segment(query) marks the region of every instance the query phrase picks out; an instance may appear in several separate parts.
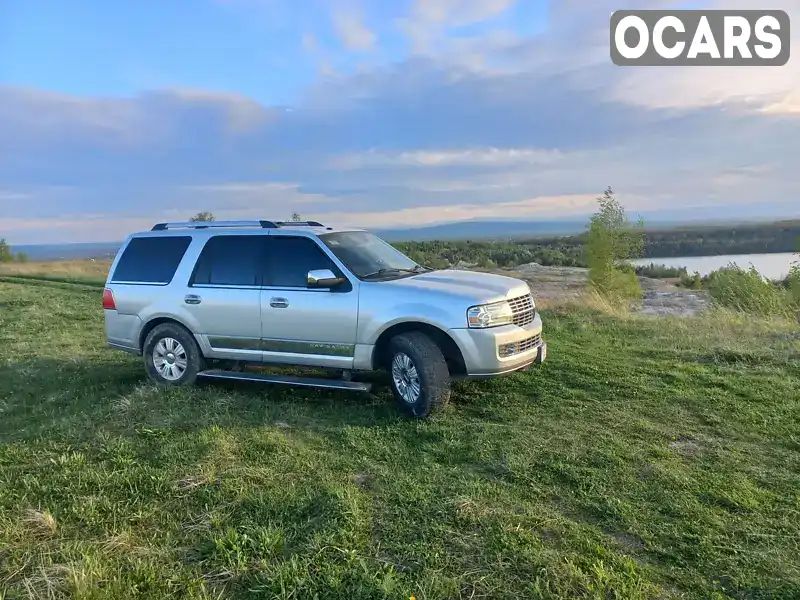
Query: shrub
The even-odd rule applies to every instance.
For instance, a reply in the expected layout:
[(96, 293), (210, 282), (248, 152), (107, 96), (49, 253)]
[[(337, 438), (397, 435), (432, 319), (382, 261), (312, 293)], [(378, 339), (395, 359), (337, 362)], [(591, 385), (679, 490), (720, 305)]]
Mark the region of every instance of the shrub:
[(688, 273), (681, 275), (680, 280), (681, 281), (677, 284), (681, 287), (698, 290), (702, 288), (706, 280), (696, 270), (692, 275), (688, 275)]
[[(798, 260), (794, 261), (785, 282), (792, 306), (792, 310), (796, 311), (798, 320), (800, 323), (800, 255)], [(800, 239), (798, 239), (798, 248), (800, 248)]]
[(661, 264), (650, 263), (649, 265), (644, 265), (636, 267), (635, 272), (640, 276), (660, 279), (673, 278), (688, 276), (686, 267), (671, 267)]
[(746, 270), (734, 264), (730, 264), (726, 267), (713, 272), (708, 276), (707, 284), (711, 297), (717, 304), (743, 312), (767, 316), (790, 315), (792, 308), (789, 293), (780, 285), (766, 279), (753, 267)]
[(800, 261), (794, 263), (787, 278), (787, 285), (791, 299), (796, 309), (800, 311)]
[[(600, 207), (597, 213), (592, 216), (588, 225), (586, 252), (589, 269), (589, 281), (592, 288), (601, 295), (614, 300), (627, 300), (641, 298), (642, 291), (630, 261), (642, 255), (644, 240), (641, 230), (636, 231), (628, 221), (624, 209), (614, 196), (610, 186), (598, 200)], [(638, 224), (641, 229), (641, 219)]]

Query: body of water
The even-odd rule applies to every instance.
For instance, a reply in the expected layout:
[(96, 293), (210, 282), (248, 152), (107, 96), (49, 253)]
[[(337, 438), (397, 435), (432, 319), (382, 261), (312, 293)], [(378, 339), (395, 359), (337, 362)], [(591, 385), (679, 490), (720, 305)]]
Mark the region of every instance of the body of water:
[(765, 254), (727, 255), (691, 257), (673, 257), (640, 259), (633, 262), (637, 265), (660, 264), (672, 267), (685, 267), (690, 275), (697, 271), (704, 276), (713, 271), (733, 263), (744, 269), (749, 269), (752, 265), (764, 276), (770, 279), (784, 279), (788, 274), (793, 262), (800, 260), (796, 253), (772, 253)]

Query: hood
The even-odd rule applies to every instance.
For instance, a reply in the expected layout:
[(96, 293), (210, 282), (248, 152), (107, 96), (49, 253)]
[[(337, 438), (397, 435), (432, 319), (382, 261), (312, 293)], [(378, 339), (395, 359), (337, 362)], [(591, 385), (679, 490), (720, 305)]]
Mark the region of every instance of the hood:
[(439, 270), (384, 282), (378, 284), (393, 288), (400, 288), (411, 291), (429, 291), (466, 299), (474, 304), (494, 302), (530, 293), (528, 284), (520, 279), (494, 274), (460, 270)]

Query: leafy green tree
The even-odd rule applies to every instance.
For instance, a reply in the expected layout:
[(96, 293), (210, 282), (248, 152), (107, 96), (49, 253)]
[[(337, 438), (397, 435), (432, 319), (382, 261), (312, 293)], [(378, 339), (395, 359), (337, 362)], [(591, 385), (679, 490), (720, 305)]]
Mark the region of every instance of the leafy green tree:
[(13, 258), (10, 245), (6, 242), (5, 238), (0, 238), (0, 262), (4, 263), (7, 262), (12, 262)]
[(13, 254), (14, 261), (21, 263), (25, 263), (29, 261), (27, 253), (23, 252), (17, 252)]
[(598, 292), (607, 297), (622, 300), (627, 300), (641, 297), (642, 291), (635, 273), (629, 262), (642, 256), (644, 247), (643, 222), (640, 217), (635, 227), (630, 223), (623, 207), (615, 197), (612, 189), (608, 186), (603, 196), (598, 198), (599, 210), (591, 218), (587, 228), (586, 241), (586, 261), (588, 265), (590, 285)]
[(191, 217), (190, 221), (195, 222), (208, 222), (215, 221), (215, 216), (210, 212), (206, 211), (202, 211)]

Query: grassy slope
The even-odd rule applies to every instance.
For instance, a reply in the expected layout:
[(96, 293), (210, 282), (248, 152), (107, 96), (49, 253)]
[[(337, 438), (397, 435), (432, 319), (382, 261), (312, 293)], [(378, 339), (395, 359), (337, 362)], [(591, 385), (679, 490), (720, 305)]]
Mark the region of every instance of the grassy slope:
[(112, 261), (72, 260), (70, 261), (36, 261), (24, 263), (6, 263), (0, 264), (0, 278), (5, 279), (10, 278), (39, 279), (52, 281), (72, 283), (81, 283), (89, 285), (103, 286)]
[(159, 598), (167, 597), (388, 598), (674, 598), (800, 598), (800, 393), (800, 344), (795, 330), (714, 318), (706, 322), (615, 319), (573, 310), (545, 314), (551, 356), (536, 372), (493, 381), (458, 384), (455, 403), (433, 421), (401, 420), (384, 390), (370, 397), (243, 385), (208, 385), (160, 394), (145, 381), (139, 360), (104, 348), (99, 289), (43, 283), (0, 283), (0, 597)]

